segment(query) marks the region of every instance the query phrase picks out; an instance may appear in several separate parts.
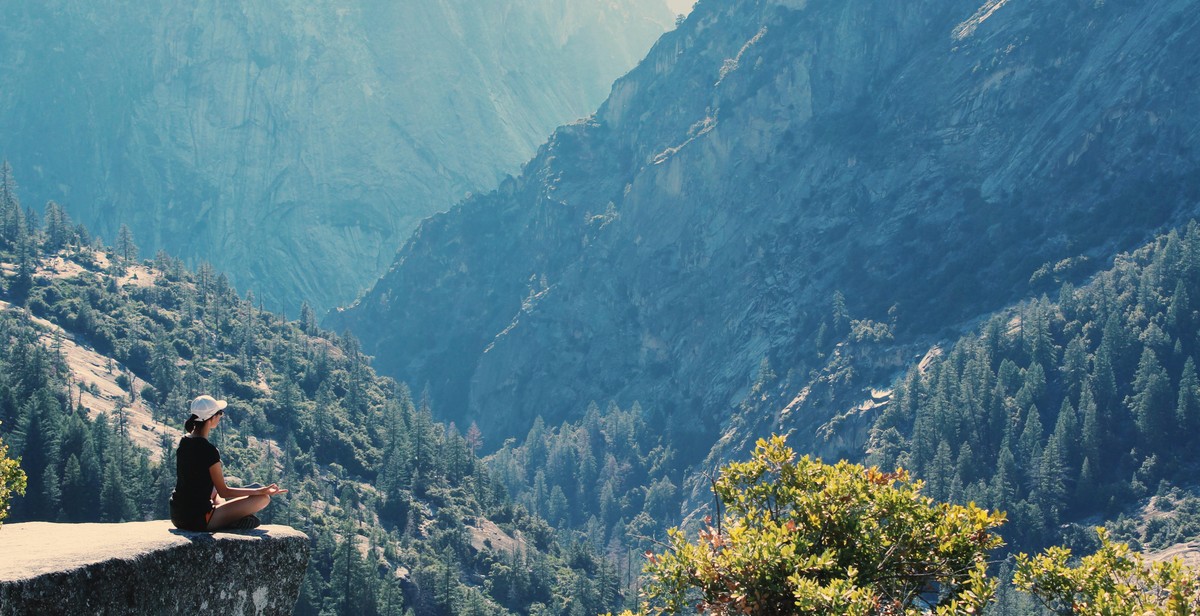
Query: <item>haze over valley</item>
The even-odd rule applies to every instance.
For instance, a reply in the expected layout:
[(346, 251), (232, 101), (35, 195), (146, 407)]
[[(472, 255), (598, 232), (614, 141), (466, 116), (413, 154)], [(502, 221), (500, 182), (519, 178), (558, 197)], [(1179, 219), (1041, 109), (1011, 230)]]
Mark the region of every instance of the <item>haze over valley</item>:
[(230, 401), (217, 444), (234, 478), (293, 487), (263, 514), (308, 535), (312, 554), (296, 602), (296, 614), (473, 614), (728, 613), (883, 614), (950, 606), (998, 616), (1086, 613), (1116, 571), (1130, 589), (1098, 600), (1185, 609), (1200, 598), (1200, 122), (1200, 1), (781, 0), (323, 2), (238, 5), (206, 0), (195, 6), (43, 3), (4, 6), (0, 51), (0, 183), (0, 437), (29, 478), (6, 523), (116, 521), (164, 518), (182, 409), (200, 393)]
[(163, 248), (195, 264), (207, 260), (277, 310), (296, 314), (305, 300), (320, 312), (352, 300), (387, 267), (397, 248), (423, 216), (447, 209), (468, 193), (493, 189), (504, 175), (516, 172), (555, 126), (589, 115), (606, 95), (613, 80), (635, 64), (676, 15), (660, 1), (523, 0), (514, 2), (394, 2), (382, 0), (305, 3), (277, 0), (247, 4), (210, 0), (181, 6), (159, 2), (6, 2), (0, 9), (0, 152), (12, 162), (30, 206), (56, 200), (103, 237), (113, 241), (121, 224), (128, 225), (148, 256)]

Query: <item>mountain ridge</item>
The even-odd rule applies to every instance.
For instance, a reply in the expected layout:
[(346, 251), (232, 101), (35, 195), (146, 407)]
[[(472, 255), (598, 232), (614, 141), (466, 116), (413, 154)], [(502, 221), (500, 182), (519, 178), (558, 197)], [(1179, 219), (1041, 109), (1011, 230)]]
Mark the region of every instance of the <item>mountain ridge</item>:
[[(426, 613), (527, 613), (548, 607), (555, 613), (613, 611), (622, 601), (613, 566), (590, 545), (559, 544), (547, 522), (507, 499), (476, 454), (480, 435), (434, 421), (427, 396), (414, 400), (406, 386), (374, 373), (356, 340), (318, 329), (311, 310), (290, 321), (239, 295), (226, 276), (204, 263), (194, 272), (164, 251), (152, 261), (134, 261), (104, 247), (56, 205), (49, 207), (44, 225), (26, 218), (14, 195), (8, 165), (0, 165), (0, 436), (5, 452), (17, 460), (25, 495), (13, 497), (11, 521), (116, 522), (168, 518), (168, 497), (175, 482), (173, 456), (190, 400), (203, 393), (227, 400), (226, 419), (208, 437), (218, 449), (229, 485), (277, 483), (289, 489), (258, 514), (264, 523), (291, 524), (308, 535), (312, 557), (308, 569), (296, 571), (301, 594), (294, 613), (388, 614), (406, 608)], [(495, 586), (479, 587), (481, 575), (494, 580)]]
[(1188, 35), (1199, 28), (1186, 0), (1152, 10), (1130, 2), (987, 4), (992, 12), (940, 1), (893, 7), (814, 1), (699, 3), (679, 28), (663, 37), (589, 120), (559, 129), (518, 177), (423, 224), (385, 275), (356, 305), (328, 317), (330, 327), (355, 331), (384, 373), (429, 384), (441, 410), (457, 421), (477, 420), (487, 435), (522, 435), (538, 413), (552, 422), (579, 416), (589, 400), (640, 401), (680, 443), (711, 445), (737, 422), (760, 423), (740, 410), (764, 358), (779, 376), (782, 404), (755, 412), (778, 420), (777, 429), (806, 425), (801, 449), (820, 445), (814, 428), (853, 405), (844, 397), (887, 381), (885, 369), (805, 400), (784, 420), (778, 411), (816, 381), (834, 342), (849, 336), (850, 319), (829, 314), (836, 294), (859, 322), (892, 323), (897, 344), (917, 347), (1030, 291), (1030, 277), (1043, 266), (1069, 260), (1072, 276), (1083, 276), (1112, 255), (1197, 212), (1197, 130), (1187, 122), (1198, 82)]
[(185, 7), (104, 2), (77, 8), (69, 3), (10, 3), (0, 10), (0, 79), (8, 85), (0, 96), (0, 153), (14, 161), (30, 205), (59, 200), (93, 231), (112, 240), (124, 223), (151, 253), (163, 248), (194, 264), (207, 260), (277, 309), (296, 313), (304, 300), (320, 311), (353, 299), (392, 259), (396, 247), (421, 218), (447, 207), (470, 192), (490, 189), (524, 161), (554, 126), (588, 113), (612, 84), (673, 21), (662, 3), (534, 0), (488, 4), (448, 0), (410, 5), (368, 0), (339, 4), (276, 0), (247, 7), (211, 0)]

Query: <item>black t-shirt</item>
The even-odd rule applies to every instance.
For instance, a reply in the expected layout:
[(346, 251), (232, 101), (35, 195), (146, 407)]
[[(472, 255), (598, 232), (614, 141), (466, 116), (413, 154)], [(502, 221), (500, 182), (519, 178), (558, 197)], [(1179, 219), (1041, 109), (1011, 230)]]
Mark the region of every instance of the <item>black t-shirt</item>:
[(173, 497), (176, 506), (188, 511), (206, 512), (212, 509), (211, 498), (213, 484), (210, 473), (210, 467), (220, 461), (219, 451), (203, 437), (195, 437), (183, 436), (177, 451), (177, 481)]

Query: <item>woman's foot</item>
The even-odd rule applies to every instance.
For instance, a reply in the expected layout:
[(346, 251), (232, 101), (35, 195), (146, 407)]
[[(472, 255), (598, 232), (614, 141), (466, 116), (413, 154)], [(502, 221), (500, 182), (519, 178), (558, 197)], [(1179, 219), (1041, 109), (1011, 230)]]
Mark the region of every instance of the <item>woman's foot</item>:
[(247, 530), (257, 528), (261, 523), (260, 519), (254, 515), (247, 515), (230, 525), (227, 529), (236, 530)]

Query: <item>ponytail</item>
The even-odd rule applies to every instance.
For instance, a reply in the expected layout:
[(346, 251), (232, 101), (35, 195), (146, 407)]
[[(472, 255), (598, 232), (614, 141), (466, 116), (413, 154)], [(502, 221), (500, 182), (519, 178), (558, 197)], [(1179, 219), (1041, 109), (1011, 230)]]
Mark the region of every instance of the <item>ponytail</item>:
[(202, 423), (198, 416), (193, 413), (185, 422), (185, 432), (190, 433), (193, 431), (198, 424)]

